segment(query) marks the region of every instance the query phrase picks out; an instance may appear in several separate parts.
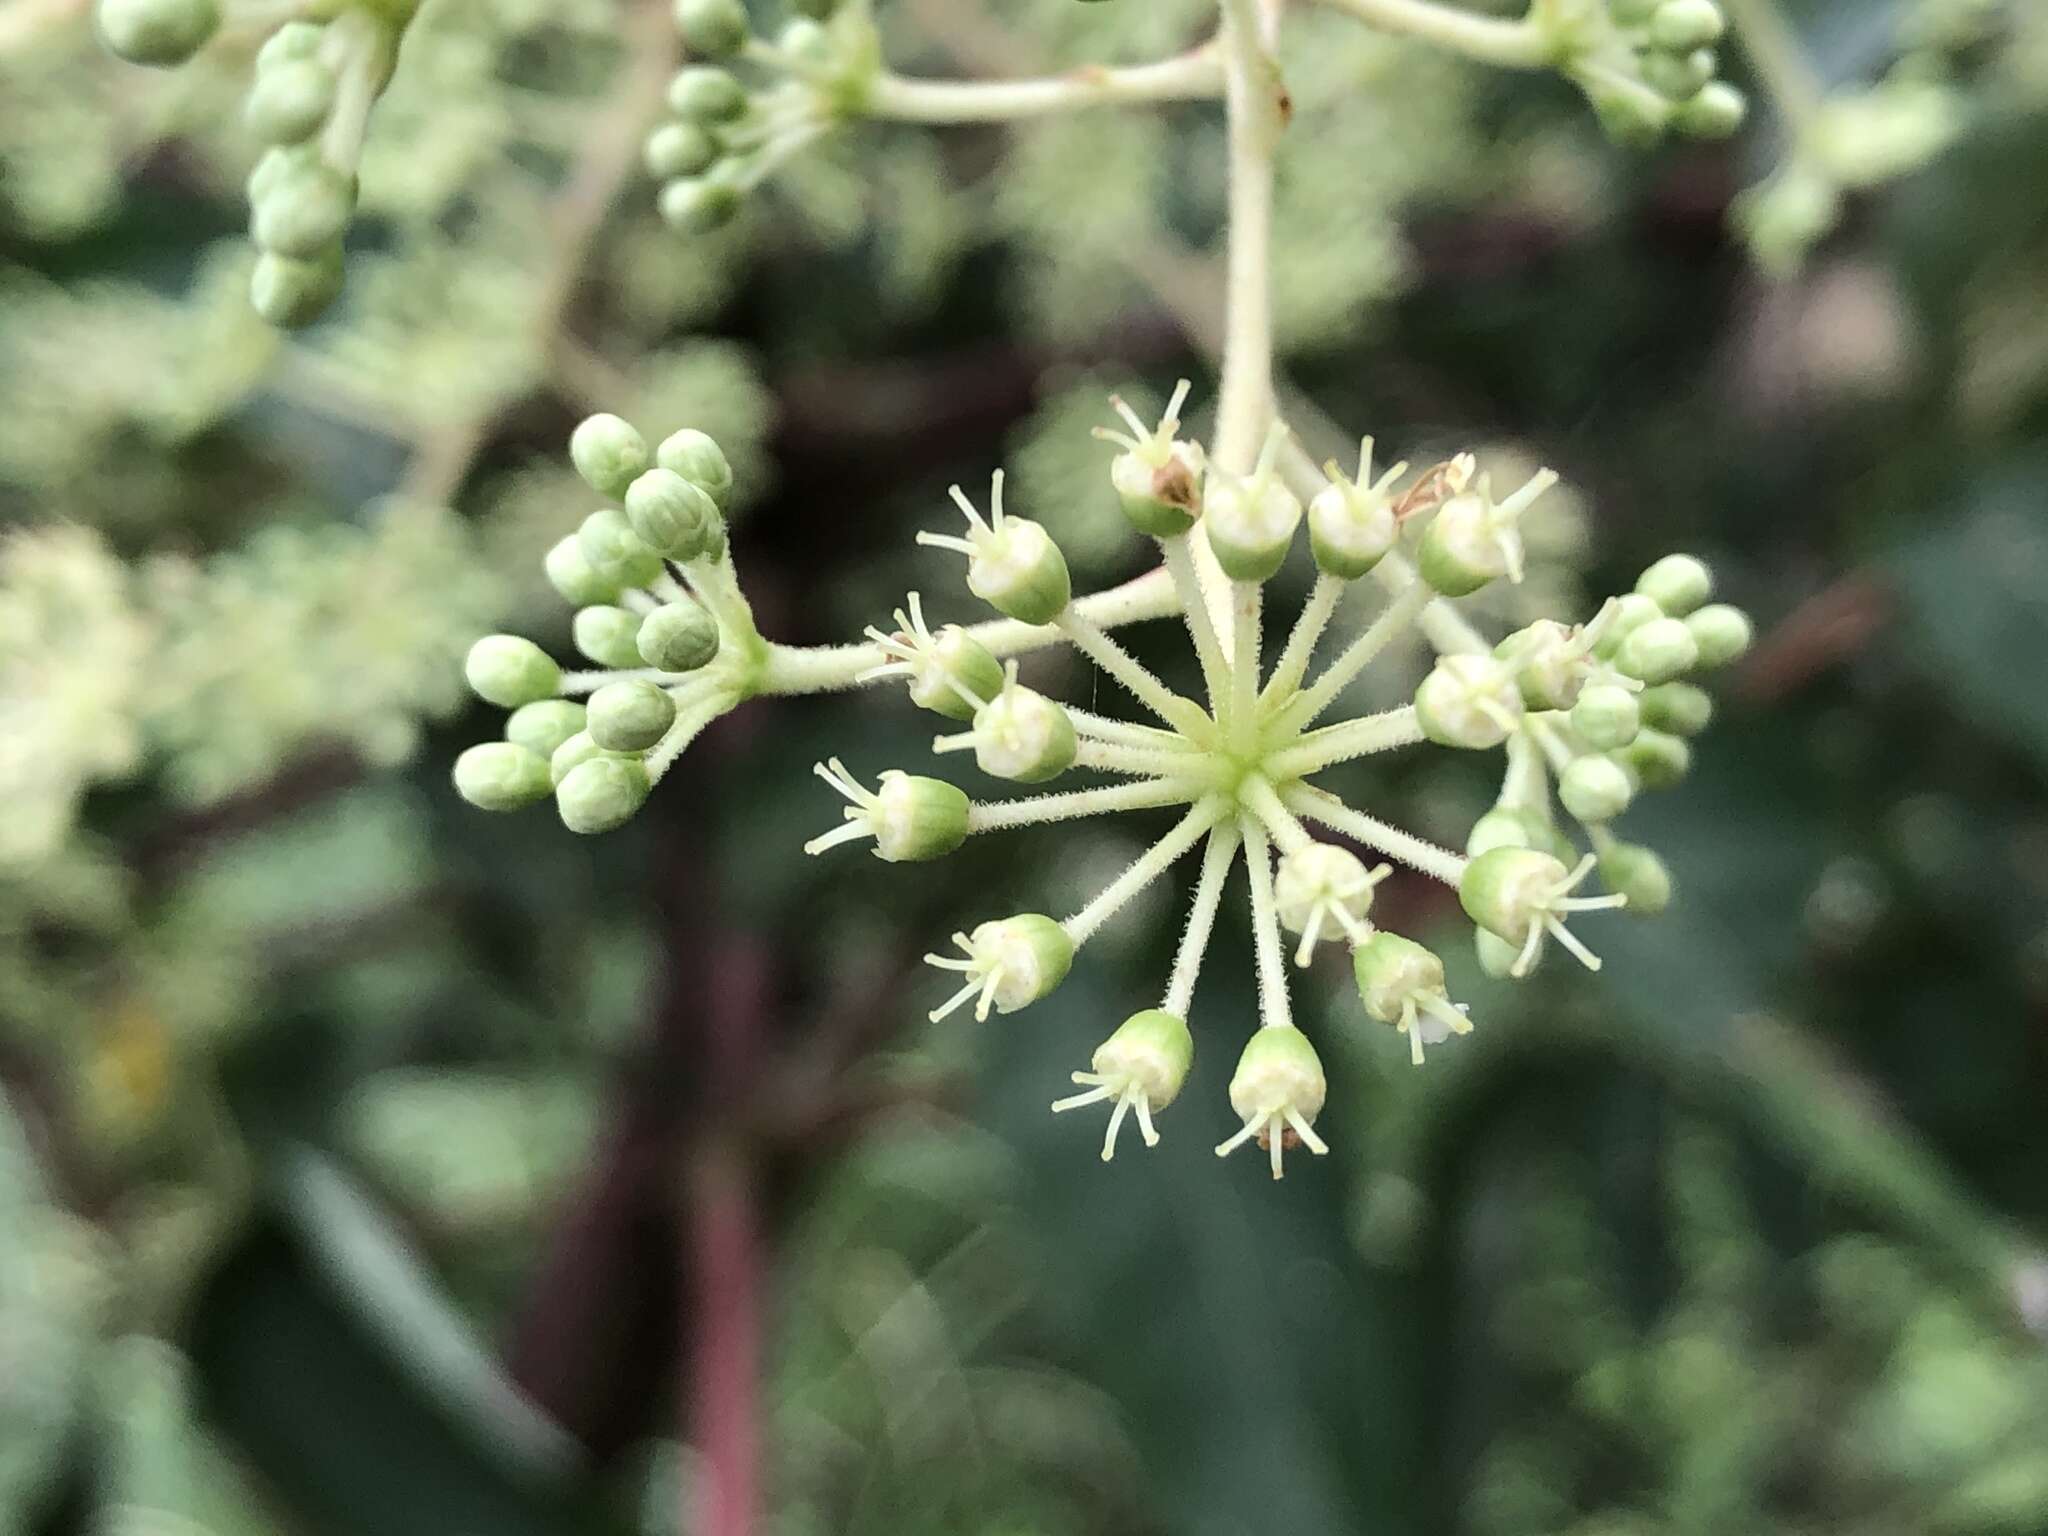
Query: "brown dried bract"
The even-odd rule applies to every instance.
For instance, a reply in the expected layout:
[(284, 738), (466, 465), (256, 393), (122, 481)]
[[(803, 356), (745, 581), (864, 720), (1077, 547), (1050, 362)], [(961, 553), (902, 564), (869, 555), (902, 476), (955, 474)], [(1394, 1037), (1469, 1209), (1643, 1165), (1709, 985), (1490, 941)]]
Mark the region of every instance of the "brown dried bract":
[(1393, 503), (1392, 512), (1398, 522), (1429, 509), (1462, 490), (1462, 476), (1457, 472), (1459, 461), (1455, 458), (1439, 462), (1425, 470), (1415, 484)]

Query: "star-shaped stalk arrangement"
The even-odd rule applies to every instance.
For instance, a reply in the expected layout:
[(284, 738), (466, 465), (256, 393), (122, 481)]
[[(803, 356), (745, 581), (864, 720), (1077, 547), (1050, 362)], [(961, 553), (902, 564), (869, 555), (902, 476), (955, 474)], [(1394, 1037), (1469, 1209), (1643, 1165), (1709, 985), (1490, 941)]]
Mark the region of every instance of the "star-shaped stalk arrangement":
[[(1031, 787), (1083, 774), (1090, 782), (1008, 798), (976, 798), (945, 778), (890, 769), (868, 784), (835, 757), (817, 771), (844, 802), (839, 823), (805, 845), (811, 854), (863, 843), (885, 862), (935, 860), (974, 837), (1102, 817), (1167, 815), (1163, 832), (1095, 897), (1068, 915), (998, 914), (954, 935), (954, 951), (927, 957), (953, 987), (929, 1016), (1012, 1014), (1051, 993), (1095, 934), (1185, 858), (1199, 867), (1167, 984), (1103, 1042), (1056, 1111), (1108, 1105), (1107, 1158), (1130, 1120), (1150, 1145), (1192, 1062), (1191, 1006), (1229, 877), (1244, 864), (1260, 1013), (1230, 1086), (1238, 1127), (1217, 1152), (1258, 1141), (1278, 1177), (1287, 1147), (1326, 1150), (1314, 1127), (1327, 1091), (1315, 1048), (1294, 1020), (1287, 969), (1335, 949), (1349, 954), (1365, 1014), (1406, 1036), (1411, 1057), (1473, 1025), (1447, 994), (1439, 956), (1373, 922), (1375, 889), (1399, 864), (1457, 892), (1489, 970), (1527, 977), (1554, 944), (1591, 969), (1600, 963), (1569, 922), (1605, 907), (1662, 908), (1670, 883), (1653, 853), (1615, 840), (1607, 825), (1639, 791), (1675, 781), (1711, 706), (1685, 674), (1729, 661), (1748, 641), (1739, 612), (1710, 603), (1706, 568), (1688, 556), (1667, 557), (1584, 626), (1539, 620), (1499, 642), (1448, 651), (1402, 707), (1334, 719), (1352, 682), (1437, 603), (1521, 573), (1520, 516), (1556, 477), (1546, 470), (1501, 499), (1463, 456), (1406, 477), (1404, 465), (1375, 476), (1369, 439), (1354, 474), (1300, 469), (1285, 427), (1274, 423), (1247, 472), (1233, 475), (1178, 431), (1186, 383), (1156, 427), (1132, 421), (1106, 471), (1106, 496), (1162, 554), (1159, 569), (1121, 588), (1076, 599), (1062, 552), (1041, 525), (1006, 506), (998, 470), (984, 508), (953, 488), (965, 529), (918, 536), (963, 558), (966, 592), (1002, 616), (979, 624), (932, 623), (918, 593), (860, 645), (802, 650), (762, 639), (741, 593), (721, 515), (732, 477), (712, 440), (685, 429), (649, 451), (637, 431), (613, 417), (594, 417), (577, 432), (571, 455), (591, 486), (618, 499), (547, 556), (548, 575), (579, 608), (575, 642), (603, 669), (568, 674), (526, 640), (498, 635), (477, 643), (469, 670), (478, 693), (512, 709), (504, 741), (471, 748), (455, 771), (464, 795), (494, 810), (553, 795), (568, 826), (592, 832), (622, 825), (701, 728), (746, 697), (904, 683), (911, 701), (949, 722), (933, 753), (971, 755), (983, 775)], [(1440, 846), (1344, 800), (1318, 780), (1359, 759), (1429, 744), (1505, 754), (1501, 794), (1461, 850)], [(1016, 656), (1068, 644), (1113, 680), (1130, 708), (1116, 717), (1067, 705), (1024, 683)], [(1121, 624), (1179, 616), (1204, 681), (1199, 698), (1173, 690), (1114, 636)], [(1306, 524), (1317, 580), (1270, 664), (1263, 657), (1263, 591)], [(1346, 645), (1326, 646), (1332, 620), (1352, 608), (1365, 621)], [(1559, 820), (1577, 823), (1591, 851), (1566, 837)], [(1581, 894), (1596, 868), (1608, 891)]]

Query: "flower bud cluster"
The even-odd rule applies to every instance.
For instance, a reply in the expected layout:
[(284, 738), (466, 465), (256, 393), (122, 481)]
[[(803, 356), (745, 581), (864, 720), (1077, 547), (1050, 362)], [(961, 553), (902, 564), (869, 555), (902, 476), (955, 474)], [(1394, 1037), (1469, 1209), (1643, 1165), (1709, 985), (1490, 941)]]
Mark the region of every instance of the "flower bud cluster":
[[(1632, 592), (1609, 601), (1590, 624), (1574, 627), (1541, 620), (1503, 639), (1490, 656), (1446, 656), (1417, 692), (1417, 717), (1430, 739), (1464, 748), (1508, 744), (1509, 768), (1499, 804), (1476, 824), (1466, 843), (1472, 862), (1459, 891), (1477, 926), (1480, 958), (1494, 974), (1527, 975), (1551, 936), (1595, 969), (1598, 962), (1549, 918), (1599, 905), (1623, 905), (1643, 916), (1664, 911), (1673, 893), (1670, 875), (1652, 850), (1617, 840), (1609, 825), (1643, 792), (1676, 786), (1691, 765), (1690, 740), (1711, 722), (1713, 700), (1693, 678), (1738, 659), (1752, 640), (1748, 617), (1729, 604), (1711, 602), (1712, 575), (1699, 559), (1668, 555), (1643, 571)], [(1595, 852), (1586, 855), (1557, 828), (1551, 790), (1557, 805), (1583, 829)], [(1568, 893), (1596, 867), (1611, 897), (1570, 897)]]
[[(724, 510), (734, 490), (731, 468), (714, 440), (692, 428), (675, 432), (652, 450), (634, 426), (604, 413), (581, 422), (570, 440), (570, 459), (587, 486), (610, 501), (549, 550), (542, 564), (550, 583), (576, 610), (571, 627), (575, 648), (605, 671), (570, 677), (533, 641), (510, 635), (486, 636), (471, 647), (465, 672), (476, 695), (509, 710), (503, 740), (471, 747), (454, 765), (457, 791), (483, 810), (513, 810), (553, 795), (564, 823), (578, 832), (609, 831), (630, 819), (682, 744), (679, 733), (699, 728), (744, 693), (743, 681), (717, 666), (728, 638), (705, 600), (729, 574)], [(573, 681), (586, 696), (581, 702), (564, 696)], [(729, 610), (742, 622), (744, 604)]]
[[(379, 3), (314, 7), (321, 20), (291, 19), (278, 26), (256, 53), (255, 75), (243, 105), (245, 125), (266, 148), (247, 180), (251, 237), (260, 253), (249, 283), (252, 306), (275, 326), (297, 328), (318, 319), (338, 297), (343, 283), (343, 240), (356, 208), (358, 166), (369, 107), (388, 81), (401, 33), (412, 15), (412, 0), (383, 0)], [(218, 0), (97, 0), (98, 29), (112, 51), (134, 63), (181, 65), (212, 37), (222, 20)]]
[[(772, 44), (754, 36), (746, 7), (738, 0), (677, 0), (675, 11), (679, 33), (693, 62), (674, 76), (667, 94), (668, 117), (647, 138), (644, 154), (649, 173), (662, 184), (657, 205), (664, 220), (682, 233), (699, 234), (721, 227), (736, 217), (747, 195), (787, 159), (828, 129), (837, 117), (856, 107), (878, 64), (872, 26), (858, 6), (839, 16), (836, 0), (802, 0)], [(766, 83), (749, 87), (725, 66), (745, 56), (773, 77)]]
[(1669, 129), (1695, 138), (1726, 138), (1741, 126), (1748, 107), (1743, 92), (1717, 77), (1726, 20), (1715, 0), (1608, 0), (1606, 14), (1575, 14), (1554, 24), (1567, 71), (1579, 81), (1604, 128), (1620, 143), (1652, 143)]
[[(627, 819), (692, 732), (738, 697), (900, 681), (914, 704), (960, 726), (933, 741), (936, 755), (967, 754), (988, 779), (1030, 787), (1095, 773), (1113, 780), (984, 802), (944, 778), (891, 769), (866, 782), (834, 756), (816, 769), (840, 800), (838, 824), (804, 844), (810, 854), (861, 844), (888, 864), (936, 860), (978, 834), (1103, 814), (1173, 810), (1177, 822), (1077, 912), (998, 915), (954, 934), (954, 952), (926, 956), (954, 987), (930, 1017), (1007, 1015), (1046, 997), (1067, 977), (1082, 946), (1139, 892), (1199, 847), (1201, 868), (1167, 988), (1104, 1038), (1055, 1111), (1106, 1106), (1105, 1159), (1132, 1117), (1149, 1146), (1194, 1059), (1189, 1008), (1227, 880), (1242, 856), (1260, 981), (1259, 1024), (1243, 1045), (1227, 1096), (1238, 1127), (1215, 1150), (1258, 1144), (1277, 1178), (1287, 1149), (1328, 1150), (1316, 1129), (1329, 1089), (1315, 1045), (1292, 1018), (1287, 965), (1347, 952), (1364, 1015), (1406, 1037), (1410, 1059), (1474, 1026), (1448, 994), (1441, 957), (1375, 924), (1375, 892), (1398, 860), (1456, 890), (1489, 969), (1522, 978), (1553, 944), (1597, 968), (1569, 921), (1608, 908), (1660, 909), (1671, 881), (1653, 852), (1615, 840), (1607, 826), (1637, 792), (1675, 782), (1713, 708), (1694, 676), (1735, 659), (1749, 642), (1748, 620), (1713, 597), (1707, 567), (1686, 555), (1663, 558), (1583, 626), (1539, 619), (1489, 647), (1440, 603), (1522, 575), (1521, 516), (1558, 478), (1545, 469), (1502, 497), (1464, 454), (1408, 477), (1405, 464), (1376, 474), (1367, 439), (1355, 475), (1303, 476), (1275, 422), (1254, 455), (1227, 464), (1179, 433), (1186, 383), (1152, 426), (1119, 404), (1102, 501), (1159, 548), (1161, 567), (1124, 587), (1076, 598), (1063, 551), (1041, 524), (1006, 507), (1002, 471), (993, 472), (985, 510), (952, 487), (964, 533), (919, 532), (918, 541), (965, 558), (964, 588), (997, 617), (978, 624), (933, 623), (917, 592), (862, 644), (802, 652), (760, 640), (736, 595), (722, 514), (731, 473), (709, 438), (680, 432), (654, 448), (620, 418), (596, 415), (575, 430), (570, 454), (582, 478), (609, 501), (547, 556), (547, 575), (574, 605), (576, 646), (611, 673), (566, 674), (532, 642), (504, 635), (479, 640), (468, 665), (474, 691), (511, 711), (502, 740), (470, 749), (455, 768), (462, 794), (491, 809), (554, 796), (571, 828), (599, 831)], [(1337, 763), (1426, 741), (1464, 750), (1505, 750), (1503, 792), (1460, 854), (1354, 810), (1311, 779)], [(1315, 724), (1395, 635), (1430, 612), (1473, 640), (1448, 649), (1403, 709)], [(1068, 705), (1025, 683), (1015, 653), (1067, 642), (1155, 719), (1117, 719)], [(1185, 622), (1208, 694), (1201, 701), (1169, 689), (1110, 634), (1114, 625), (1177, 615)], [(1319, 581), (1270, 671), (1260, 663), (1264, 584), (1283, 566), (1305, 521)], [(1315, 647), (1343, 603), (1374, 604), (1375, 618), (1312, 678)], [(1559, 801), (1594, 845), (1585, 852), (1556, 829)], [(1597, 869), (1606, 892), (1582, 891)]]

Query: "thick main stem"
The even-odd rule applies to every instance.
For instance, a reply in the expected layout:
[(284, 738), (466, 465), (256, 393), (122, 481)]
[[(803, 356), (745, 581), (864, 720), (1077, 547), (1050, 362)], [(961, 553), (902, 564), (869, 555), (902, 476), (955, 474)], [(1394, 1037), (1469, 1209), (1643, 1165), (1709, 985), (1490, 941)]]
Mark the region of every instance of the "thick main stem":
[(1228, 231), (1225, 330), (1218, 420), (1213, 443), (1213, 460), (1226, 472), (1242, 476), (1251, 470), (1272, 414), (1272, 336), (1270, 282), (1270, 249), (1273, 203), (1273, 157), (1286, 112), (1286, 99), (1257, 0), (1224, 0), (1225, 89), (1228, 124)]
[(992, 122), (1044, 116), (1092, 106), (1214, 98), (1220, 92), (1221, 76), (1213, 48), (1207, 45), (1180, 56), (1150, 64), (1114, 68), (1094, 66), (1036, 79), (955, 81), (917, 78), (884, 73), (873, 84), (861, 108), (868, 116), (926, 123)]
[[(1228, 239), (1224, 336), (1218, 414), (1211, 455), (1216, 468), (1234, 476), (1250, 473), (1272, 415), (1272, 344), (1270, 273), (1274, 151), (1286, 114), (1286, 98), (1258, 0), (1224, 0), (1222, 34), (1228, 138)], [(1232, 669), (1241, 668), (1231, 588), (1207, 546), (1206, 531), (1199, 526), (1190, 543), (1212, 629), (1231, 650)], [(1212, 699), (1220, 714), (1227, 707), (1225, 698)]]

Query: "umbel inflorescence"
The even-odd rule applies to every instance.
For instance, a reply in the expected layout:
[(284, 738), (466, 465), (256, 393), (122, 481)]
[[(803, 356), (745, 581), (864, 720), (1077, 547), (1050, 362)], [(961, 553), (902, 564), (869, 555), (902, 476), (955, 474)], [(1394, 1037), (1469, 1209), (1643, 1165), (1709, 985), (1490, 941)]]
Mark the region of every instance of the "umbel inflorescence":
[[(1118, 588), (1076, 598), (1062, 552), (1040, 524), (1006, 507), (1000, 470), (980, 503), (955, 486), (951, 523), (918, 539), (961, 555), (966, 591), (1000, 618), (944, 623), (915, 593), (861, 645), (797, 649), (761, 637), (740, 588), (723, 517), (733, 476), (711, 439), (684, 429), (654, 447), (618, 417), (593, 416), (575, 431), (571, 458), (587, 483), (612, 500), (546, 556), (549, 580), (576, 607), (574, 642), (598, 669), (566, 672), (530, 641), (503, 634), (478, 641), (467, 667), (475, 691), (511, 711), (503, 740), (469, 748), (454, 767), (460, 793), (482, 808), (507, 811), (551, 796), (569, 828), (594, 833), (624, 824), (701, 729), (746, 698), (896, 684), (946, 723), (933, 752), (968, 755), (988, 778), (1033, 787), (1076, 776), (1090, 783), (977, 799), (946, 779), (889, 768), (870, 780), (835, 758), (816, 769), (844, 805), (808, 853), (861, 844), (889, 863), (940, 859), (971, 837), (1108, 815), (1158, 817), (1164, 832), (1077, 912), (992, 914), (928, 958), (953, 987), (931, 1015), (1014, 1013), (1056, 989), (1082, 947), (1136, 895), (1186, 857), (1198, 868), (1177, 954), (1162, 993), (1109, 1034), (1055, 1110), (1107, 1105), (1106, 1160), (1130, 1118), (1148, 1145), (1192, 1064), (1191, 1004), (1228, 875), (1244, 860), (1261, 1010), (1229, 1088), (1238, 1127), (1217, 1152), (1258, 1140), (1278, 1178), (1286, 1146), (1326, 1150), (1315, 1128), (1326, 1088), (1316, 1049), (1292, 1020), (1287, 969), (1334, 948), (1348, 953), (1365, 1013), (1406, 1036), (1412, 1058), (1473, 1024), (1448, 995), (1440, 956), (1373, 921), (1374, 891), (1395, 860), (1455, 888), (1490, 972), (1526, 978), (1555, 946), (1591, 969), (1600, 962), (1573, 927), (1582, 913), (1662, 910), (1672, 885), (1657, 855), (1610, 830), (1637, 793), (1676, 783), (1712, 707), (1692, 678), (1741, 654), (1751, 631), (1738, 609), (1711, 601), (1708, 569), (1691, 556), (1666, 556), (1583, 625), (1542, 619), (1489, 646), (1443, 602), (1522, 575), (1521, 517), (1557, 477), (1546, 470), (1503, 495), (1463, 455), (1411, 475), (1405, 463), (1376, 472), (1369, 438), (1353, 473), (1312, 467), (1276, 421), (1246, 473), (1228, 473), (1179, 431), (1187, 383), (1151, 426), (1120, 404), (1103, 498), (1159, 547), (1160, 567)], [(1326, 770), (1374, 754), (1423, 745), (1502, 753), (1501, 793), (1458, 852), (1402, 830), (1316, 784)], [(1345, 691), (1398, 634), (1419, 623), (1442, 653), (1407, 705), (1346, 718)], [(1115, 717), (1057, 701), (1021, 682), (1016, 656), (1063, 643), (1117, 682), (1132, 708)], [(1113, 637), (1119, 626), (1179, 617), (1204, 682), (1199, 699), (1174, 691)], [(1263, 596), (1306, 524), (1317, 579), (1269, 662)], [(1346, 645), (1322, 644), (1342, 608), (1371, 618)]]

